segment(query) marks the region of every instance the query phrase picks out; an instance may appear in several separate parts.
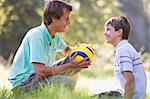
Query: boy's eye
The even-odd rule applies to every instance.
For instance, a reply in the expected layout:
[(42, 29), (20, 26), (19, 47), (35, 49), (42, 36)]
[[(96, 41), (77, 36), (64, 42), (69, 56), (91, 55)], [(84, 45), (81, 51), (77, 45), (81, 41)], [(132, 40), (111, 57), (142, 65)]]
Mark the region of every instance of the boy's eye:
[(107, 31), (111, 29), (107, 28)]

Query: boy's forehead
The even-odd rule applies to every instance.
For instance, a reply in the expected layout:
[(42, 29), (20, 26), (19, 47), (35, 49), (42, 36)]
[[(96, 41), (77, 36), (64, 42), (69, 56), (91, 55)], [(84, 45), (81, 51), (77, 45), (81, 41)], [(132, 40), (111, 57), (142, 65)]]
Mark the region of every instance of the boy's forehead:
[(112, 28), (114, 27), (110, 24), (106, 24), (105, 27), (108, 28)]

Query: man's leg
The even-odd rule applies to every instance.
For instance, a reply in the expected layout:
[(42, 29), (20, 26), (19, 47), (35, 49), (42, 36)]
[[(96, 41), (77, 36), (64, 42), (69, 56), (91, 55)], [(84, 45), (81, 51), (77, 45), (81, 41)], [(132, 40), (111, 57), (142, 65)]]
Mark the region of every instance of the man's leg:
[[(37, 89), (40, 85), (40, 83), (44, 85), (50, 84), (53, 83), (62, 84), (66, 86), (66, 85), (70, 87), (71, 87), (75, 86), (75, 82), (70, 78), (66, 76), (69, 75), (77, 73), (79, 71), (67, 71), (69, 72), (62, 73), (58, 75), (45, 77), (43, 80), (39, 80), (39, 78), (34, 74), (33, 74), (24, 82), (19, 86), (13, 89), (13, 92), (19, 90), (24, 90), (22, 91), (27, 92), (31, 89)], [(54, 66), (58, 66), (62, 64), (68, 63), (70, 60), (70, 58), (68, 57), (61, 59), (61, 61), (57, 61), (54, 65)]]
[(22, 82), (22, 84), (12, 89), (12, 90), (14, 94), (18, 92), (19, 91), (27, 92), (31, 90), (32, 89), (37, 89), (39, 86), (39, 81), (38, 77), (34, 74), (33, 74), (24, 82)]
[(75, 86), (75, 82), (72, 78), (62, 75), (57, 75), (55, 76), (51, 76), (47, 77), (41, 81), (42, 85), (52, 85), (50, 84), (59, 85), (63, 85), (68, 88), (73, 89)]
[(59, 75), (46, 77), (44, 79), (40, 80), (38, 78), (34, 73), (33, 75), (28, 78), (30, 79), (28, 79), (19, 86), (15, 88), (12, 90), (14, 94), (18, 92), (18, 91), (29, 92), (30, 90), (34, 90), (40, 88), (41, 84), (43, 86), (50, 86), (51, 84), (62, 85), (63, 85), (68, 88), (73, 89), (75, 85), (75, 81), (69, 77), (63, 75)]

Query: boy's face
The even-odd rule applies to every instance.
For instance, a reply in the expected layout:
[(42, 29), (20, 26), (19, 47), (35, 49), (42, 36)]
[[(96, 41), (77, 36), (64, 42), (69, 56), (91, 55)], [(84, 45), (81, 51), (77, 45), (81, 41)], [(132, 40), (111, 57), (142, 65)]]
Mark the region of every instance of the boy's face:
[(104, 35), (105, 35), (106, 42), (114, 45), (116, 44), (117, 40), (119, 40), (119, 37), (121, 37), (119, 31), (115, 31), (115, 28), (110, 24), (109, 24), (105, 26), (105, 31)]
[(55, 26), (55, 31), (58, 32), (65, 32), (66, 28), (70, 23), (70, 17), (69, 19), (70, 15), (70, 11), (67, 11), (65, 8), (63, 11), (63, 15), (59, 18), (61, 19), (55, 19), (55, 24), (54, 22)]

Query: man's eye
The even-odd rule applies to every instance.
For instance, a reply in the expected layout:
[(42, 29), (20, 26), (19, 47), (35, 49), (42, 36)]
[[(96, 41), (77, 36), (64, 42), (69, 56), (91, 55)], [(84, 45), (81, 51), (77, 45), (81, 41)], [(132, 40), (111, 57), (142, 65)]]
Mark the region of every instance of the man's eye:
[(70, 18), (66, 18), (67, 22), (69, 19)]

